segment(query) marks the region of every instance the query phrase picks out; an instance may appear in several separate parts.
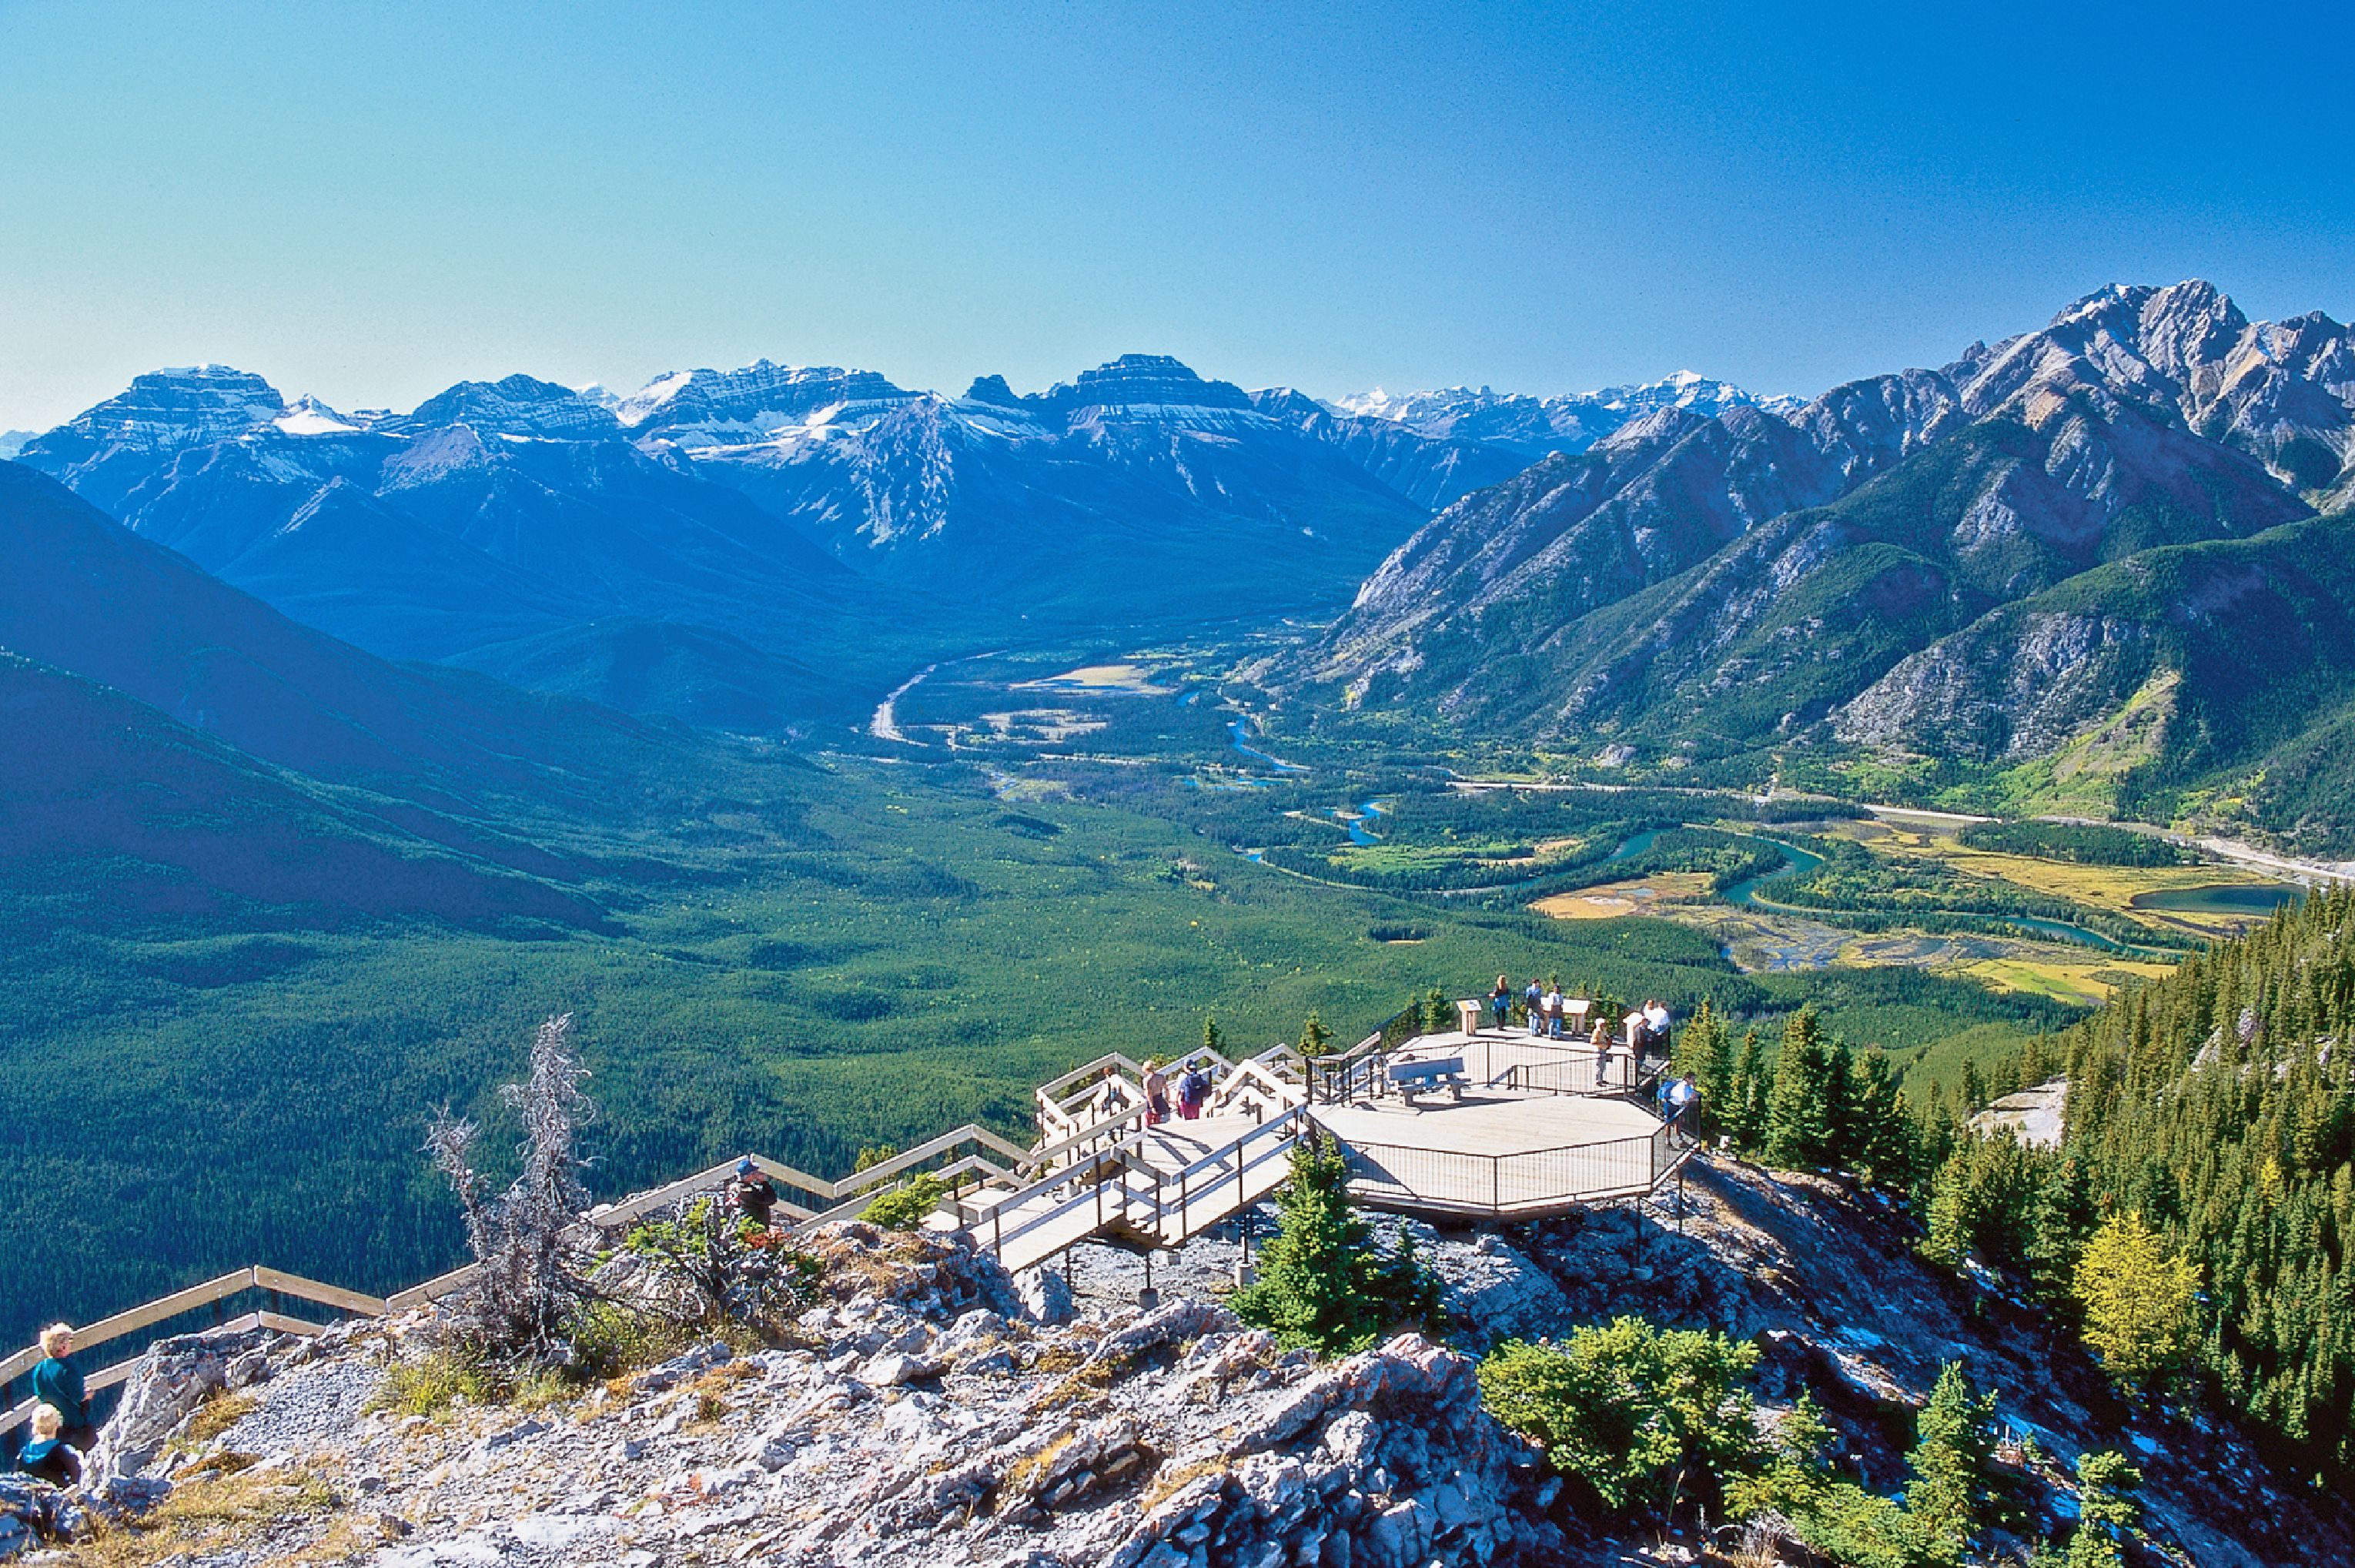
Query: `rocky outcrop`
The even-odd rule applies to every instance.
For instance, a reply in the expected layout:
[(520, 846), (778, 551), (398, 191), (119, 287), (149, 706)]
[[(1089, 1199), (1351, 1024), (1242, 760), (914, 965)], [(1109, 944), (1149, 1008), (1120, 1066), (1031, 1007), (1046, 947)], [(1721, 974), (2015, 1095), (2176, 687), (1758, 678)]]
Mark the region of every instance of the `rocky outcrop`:
[[(364, 1326), (273, 1360), (267, 1341), (201, 1337), (160, 1346), (143, 1368), (113, 1452), (145, 1456), (145, 1477), (192, 1481), (228, 1468), (310, 1478), (331, 1498), (307, 1529), (382, 1542), (379, 1565), (751, 1558), (792, 1564), (1148, 1565), (1333, 1562), (1387, 1567), (1559, 1562), (1565, 1541), (1544, 1510), (1554, 1496), (1532, 1448), (1486, 1415), (1468, 1357), (1411, 1334), (1339, 1361), (1285, 1351), (1216, 1304), (1184, 1297), (1154, 1310), (1097, 1311), (1062, 1327), (1028, 1321), (1003, 1271), (960, 1240), (885, 1233), (854, 1223), (819, 1233), (825, 1299), (800, 1316), (789, 1348), (743, 1351), (719, 1341), (534, 1412), (459, 1407), (430, 1419), (372, 1409), (388, 1366), (428, 1342), (424, 1318)], [(207, 1396), (257, 1371), (243, 1414), (206, 1443), (161, 1447)]]
[(204, 1402), (218, 1394), (240, 1390), (269, 1376), (272, 1353), (287, 1344), (286, 1336), (258, 1328), (248, 1331), (175, 1336), (150, 1344), (125, 1385), (123, 1393), (88, 1458), (89, 1481), (100, 1487), (117, 1477), (140, 1476), (155, 1460), (165, 1442)]
[[(314, 1341), (216, 1334), (159, 1345), (119, 1423), (152, 1457), (113, 1485), (112, 1506), (188, 1488), (187, 1517), (236, 1517), (181, 1555), (202, 1568), (301, 1558), (392, 1568), (753, 1561), (805, 1568), (873, 1564), (957, 1568), (1221, 1568), (1248, 1565), (1664, 1564), (1694, 1561), (1675, 1541), (1622, 1541), (1567, 1513), (1538, 1453), (1484, 1413), (1469, 1349), (1636, 1312), (1661, 1325), (1717, 1328), (1761, 1347), (1756, 1390), (1769, 1416), (1808, 1392), (1840, 1435), (1839, 1469), (1883, 1493), (1901, 1484), (1910, 1416), (1951, 1359), (1999, 1395), (2015, 1480), (2034, 1531), (2059, 1532), (2075, 1507), (2067, 1467), (2084, 1447), (2126, 1447), (2142, 1470), (2154, 1547), (2170, 1561), (2267, 1565), (2336, 1560), (2355, 1550), (2344, 1501), (2279, 1481), (2247, 1437), (2196, 1419), (2122, 1406), (2076, 1342), (1989, 1279), (1955, 1279), (1913, 1255), (1918, 1232), (1892, 1204), (1829, 1179), (1702, 1161), (1643, 1212), (1604, 1209), (1486, 1235), (1391, 1218), (1447, 1281), (1451, 1346), (1409, 1334), (1337, 1360), (1287, 1351), (1199, 1294), (1137, 1309), (1138, 1260), (1105, 1246), (1082, 1249), (1076, 1318), (1063, 1325), (1028, 1319), (1006, 1275), (959, 1239), (838, 1225), (816, 1237), (823, 1293), (773, 1349), (709, 1341), (634, 1373), (517, 1406), (452, 1403), (428, 1415), (384, 1408), (387, 1373), (433, 1343), (430, 1316), (346, 1325)], [(0, 1490), (0, 1542), (84, 1529), (86, 1499), (37, 1486)], [(1160, 1269), (1166, 1285), (1205, 1288), (1226, 1275), (1238, 1241), (1208, 1233)], [(240, 1403), (197, 1430), (187, 1416), (240, 1376)], [(271, 1501), (228, 1509), (209, 1488)]]

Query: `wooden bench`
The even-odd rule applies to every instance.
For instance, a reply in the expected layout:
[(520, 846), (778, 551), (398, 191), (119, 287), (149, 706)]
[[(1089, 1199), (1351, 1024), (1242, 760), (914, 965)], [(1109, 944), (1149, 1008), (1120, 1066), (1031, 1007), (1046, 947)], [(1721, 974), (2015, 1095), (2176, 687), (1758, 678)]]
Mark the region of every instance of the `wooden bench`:
[(1393, 1062), (1386, 1070), (1389, 1080), (1409, 1104), (1412, 1104), (1418, 1093), (1443, 1087), (1447, 1089), (1453, 1101), (1460, 1102), (1466, 1082), (1464, 1058), (1458, 1057)]

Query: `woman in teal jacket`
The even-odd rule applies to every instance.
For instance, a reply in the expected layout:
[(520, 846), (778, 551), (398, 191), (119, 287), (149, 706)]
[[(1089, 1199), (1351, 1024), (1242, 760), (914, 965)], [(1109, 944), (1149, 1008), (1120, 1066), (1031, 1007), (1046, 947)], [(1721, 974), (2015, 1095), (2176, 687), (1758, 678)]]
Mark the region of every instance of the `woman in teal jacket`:
[(63, 1422), (63, 1439), (69, 1445), (87, 1451), (96, 1436), (90, 1424), (88, 1397), (82, 1374), (65, 1359), (72, 1353), (73, 1330), (68, 1324), (57, 1323), (43, 1330), (38, 1339), (45, 1358), (36, 1365), (30, 1377), (35, 1399), (58, 1410)]

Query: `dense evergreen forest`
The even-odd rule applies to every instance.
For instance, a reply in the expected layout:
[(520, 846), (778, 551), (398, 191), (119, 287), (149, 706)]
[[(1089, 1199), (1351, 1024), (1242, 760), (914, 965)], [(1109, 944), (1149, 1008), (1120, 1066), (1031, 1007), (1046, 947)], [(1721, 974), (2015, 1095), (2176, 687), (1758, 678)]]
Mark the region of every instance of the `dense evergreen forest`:
[[(2355, 889), (2317, 894), (2241, 940), (2220, 944), (2062, 1033), (2030, 1041), (2017, 1057), (1919, 1107), (1893, 1089), (1885, 1060), (1828, 1037), (1809, 1010), (1789, 1017), (1777, 1051), (1704, 1013), (1683, 1032), (1677, 1065), (1700, 1082), (1712, 1124), (1743, 1154), (1783, 1168), (1838, 1168), (1913, 1200), (1924, 1222), (1923, 1255), (2041, 1301), (2078, 1330), (2123, 1388), (2138, 1398), (2196, 1397), (2245, 1416), (2302, 1466), (2345, 1478), (2355, 1454), (2355, 1102), (2345, 1041), (2355, 1024)], [(2057, 1148), (2030, 1147), (2006, 1132), (1969, 1134), (1961, 1120), (1992, 1093), (2041, 1079), (2049, 1068), (2066, 1070), (2066, 1131)]]

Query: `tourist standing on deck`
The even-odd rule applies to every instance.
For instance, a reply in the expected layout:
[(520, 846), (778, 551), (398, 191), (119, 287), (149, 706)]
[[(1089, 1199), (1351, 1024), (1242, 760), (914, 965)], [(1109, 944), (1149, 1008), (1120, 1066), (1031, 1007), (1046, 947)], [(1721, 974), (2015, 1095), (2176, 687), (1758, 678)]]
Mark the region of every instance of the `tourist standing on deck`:
[(1156, 1060), (1148, 1059), (1144, 1065), (1141, 1076), (1141, 1086), (1145, 1093), (1146, 1108), (1146, 1123), (1149, 1127), (1167, 1121), (1169, 1115), (1169, 1098), (1167, 1083)]
[(94, 1442), (95, 1433), (90, 1423), (87, 1394), (82, 1374), (65, 1359), (72, 1354), (73, 1328), (63, 1322), (53, 1324), (40, 1333), (39, 1343), (45, 1358), (35, 1365), (31, 1376), (33, 1398), (56, 1409), (62, 1419), (62, 1441), (85, 1450)]
[(1528, 1029), (1531, 1036), (1544, 1033), (1543, 999), (1543, 987), (1540, 980), (1533, 976), (1522, 995)]
[(1547, 1031), (1550, 1039), (1562, 1039), (1566, 1009), (1565, 999), (1561, 992), (1557, 982), (1550, 985), (1542, 1000), (1547, 1019)]
[(1512, 997), (1512, 994), (1508, 976), (1500, 973), (1487, 999), (1495, 1028), (1500, 1032), (1507, 1027)]
[(1646, 1000), (1643, 1010), (1646, 1039), (1642, 1042), (1646, 1048), (1665, 1051), (1670, 1045), (1670, 1015), (1665, 1005), (1657, 999)]
[(1202, 1106), (1208, 1096), (1210, 1083), (1206, 1073), (1198, 1067), (1189, 1065), (1180, 1074), (1177, 1088), (1177, 1101), (1179, 1116), (1186, 1120), (1198, 1119)]

